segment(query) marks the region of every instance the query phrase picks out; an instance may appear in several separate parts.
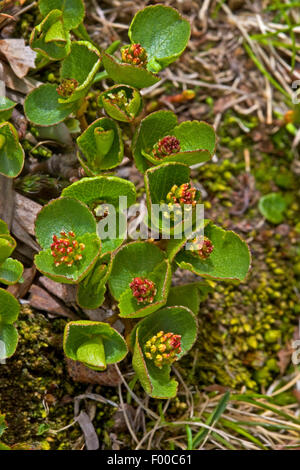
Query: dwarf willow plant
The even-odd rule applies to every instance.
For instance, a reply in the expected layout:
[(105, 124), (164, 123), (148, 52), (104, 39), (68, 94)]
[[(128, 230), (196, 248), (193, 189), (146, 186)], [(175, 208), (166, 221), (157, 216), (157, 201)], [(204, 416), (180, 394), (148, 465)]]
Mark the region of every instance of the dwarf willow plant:
[[(11, 293), (0, 287), (0, 360), (4, 360), (13, 355), (16, 349), (18, 340), (18, 334), (14, 324), (18, 317), (20, 309), (19, 303)], [(10, 257), (16, 246), (16, 241), (11, 237), (6, 223), (0, 219), (0, 284), (11, 285), (20, 281), (23, 273), (23, 267), (20, 262)]]
[[(159, 83), (159, 72), (180, 57), (187, 45), (190, 34), (190, 25), (175, 9), (162, 5), (150, 6), (138, 12), (133, 19), (128, 32), (129, 42), (117, 51), (119, 44), (115, 43), (105, 51), (99, 49), (90, 39), (83, 25), (84, 7), (82, 0), (40, 0), (39, 7), (44, 20), (33, 29), (30, 46), (38, 52), (38, 61), (60, 61), (60, 85), (44, 83), (26, 96), (24, 108), (28, 120), (39, 126), (56, 126), (70, 116), (79, 119), (82, 133), (77, 137), (77, 156), (86, 176), (63, 190), (61, 197), (46, 204), (36, 218), (36, 237), (42, 249), (34, 258), (39, 271), (54, 281), (76, 285), (78, 306), (93, 310), (103, 304), (107, 290), (116, 303), (126, 328), (126, 340), (107, 323), (82, 320), (68, 323), (64, 336), (64, 350), (67, 357), (100, 371), (124, 358), (130, 349), (133, 357), (133, 367), (145, 391), (152, 397), (167, 398), (175, 396), (178, 384), (170, 375), (172, 365), (191, 349), (197, 337), (197, 317), (200, 302), (210, 288), (203, 279), (244, 279), (249, 269), (250, 255), (246, 244), (235, 232), (223, 230), (208, 219), (201, 222), (205, 237), (199, 238), (196, 210), (201, 201), (201, 194), (191, 183), (190, 166), (210, 161), (215, 151), (216, 137), (213, 128), (205, 122), (189, 121), (178, 123), (177, 116), (171, 111), (159, 111), (146, 115), (140, 89)], [(144, 222), (158, 231), (156, 239), (129, 240), (126, 231), (126, 216), (119, 199), (127, 197), (127, 206), (134, 205), (137, 196), (134, 184), (111, 173), (122, 161), (129, 146), (136, 166), (144, 176), (148, 215)], [(88, 126), (84, 118), (90, 87), (106, 77), (116, 83), (98, 94), (97, 103), (103, 114)], [(186, 285), (172, 286), (172, 276), (177, 268), (188, 270), (201, 277), (199, 281)], [(191, 216), (192, 231), (187, 237), (177, 223), (176, 215), (183, 207)], [(166, 240), (162, 216), (153, 216), (152, 209), (157, 203), (165, 207), (172, 237)], [(107, 224), (115, 219), (115, 232), (104, 237), (98, 226), (103, 222)], [(5, 122), (4, 129), (13, 136), (12, 127)], [(194, 247), (191, 251), (185, 249), (188, 242)], [(6, 102), (6, 113), (12, 104)], [(6, 143), (0, 140), (0, 151)], [(14, 139), (15, 150), (19, 143)]]
[(9, 122), (5, 121), (1, 122), (1, 110), (0, 112), (0, 174), (10, 178), (14, 178), (20, 174), (23, 168), (24, 162), (24, 151), (19, 141), (18, 134), (16, 130), (13, 125)]

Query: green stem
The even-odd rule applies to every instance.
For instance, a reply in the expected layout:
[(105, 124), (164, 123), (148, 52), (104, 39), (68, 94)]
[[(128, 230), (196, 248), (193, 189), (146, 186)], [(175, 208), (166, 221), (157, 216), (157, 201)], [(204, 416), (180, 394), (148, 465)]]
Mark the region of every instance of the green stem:
[(119, 47), (119, 46), (121, 42), (120, 40), (117, 40), (113, 42), (105, 51), (106, 53), (111, 55), (114, 54)]
[(187, 437), (187, 450), (194, 450), (193, 445), (192, 431), (189, 425), (186, 424), (185, 426)]
[(105, 70), (96, 74), (93, 80), (93, 84), (94, 84), (105, 79), (109, 77), (108, 73)]

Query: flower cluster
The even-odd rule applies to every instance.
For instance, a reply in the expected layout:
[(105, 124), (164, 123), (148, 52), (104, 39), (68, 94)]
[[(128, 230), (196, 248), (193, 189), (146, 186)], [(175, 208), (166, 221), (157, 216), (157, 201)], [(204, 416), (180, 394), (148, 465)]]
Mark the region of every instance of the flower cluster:
[(78, 81), (75, 79), (70, 78), (66, 79), (63, 79), (61, 83), (57, 88), (56, 90), (58, 94), (64, 98), (67, 98), (71, 96), (79, 85)]
[(133, 296), (135, 297), (138, 303), (152, 303), (156, 294), (156, 287), (154, 282), (145, 278), (135, 277), (130, 284), (130, 287), (132, 291)]
[(188, 204), (194, 206), (196, 205), (199, 200), (198, 191), (189, 183), (185, 183), (179, 186), (175, 185), (171, 188), (171, 189), (166, 198), (168, 203), (184, 205), (184, 204)]
[(209, 257), (213, 251), (214, 247), (212, 243), (208, 238), (204, 236), (204, 238), (198, 239), (196, 238), (192, 241), (193, 247), (192, 253), (195, 253), (197, 257), (198, 256), (203, 260), (205, 260), (209, 258)]
[(171, 155), (180, 151), (180, 143), (178, 139), (174, 136), (172, 136), (168, 135), (161, 139), (155, 144), (153, 148), (152, 153), (154, 157), (159, 159)]
[(128, 46), (123, 48), (121, 52), (122, 56), (122, 61), (129, 64), (145, 67), (147, 63), (147, 54), (145, 49), (139, 44), (132, 44)]
[(85, 245), (83, 243), (79, 243), (76, 239), (75, 233), (71, 231), (67, 233), (61, 230), (60, 234), (60, 238), (53, 234), (53, 242), (51, 245), (51, 253), (54, 258), (54, 262), (56, 267), (60, 266), (61, 264), (65, 264), (70, 268), (73, 264), (73, 263), (82, 259), (82, 255), (81, 252), (85, 249)]
[(177, 356), (181, 353), (181, 335), (170, 333), (165, 333), (162, 331), (160, 331), (149, 340), (145, 343), (145, 355), (148, 359), (153, 360), (156, 367), (161, 368), (165, 365), (170, 365), (177, 360)]

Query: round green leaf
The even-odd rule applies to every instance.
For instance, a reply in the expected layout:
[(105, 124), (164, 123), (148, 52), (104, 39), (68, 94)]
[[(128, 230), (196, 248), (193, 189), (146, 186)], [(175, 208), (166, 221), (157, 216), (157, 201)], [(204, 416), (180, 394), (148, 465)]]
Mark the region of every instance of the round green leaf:
[[(156, 246), (150, 243), (137, 241), (124, 246), (117, 253), (114, 259), (112, 271), (109, 280), (109, 287), (112, 294), (119, 302), (120, 317), (136, 318), (148, 315), (162, 306), (166, 303), (171, 281), (171, 267), (169, 263), (165, 258), (164, 253)], [(144, 277), (154, 282), (156, 289), (156, 293), (152, 303), (138, 303), (132, 293), (130, 286), (131, 281), (136, 277)]]
[[(171, 263), (173, 262), (175, 257), (185, 245), (188, 240), (195, 238), (199, 234), (200, 230), (205, 228), (211, 221), (207, 219), (202, 220), (200, 219), (193, 225), (191, 234), (188, 233), (188, 238), (185, 233), (182, 233), (182, 236), (178, 238), (171, 238), (167, 241), (166, 248), (166, 253), (168, 258)], [(177, 268), (173, 265), (174, 269)]]
[(38, 25), (33, 29), (30, 38), (30, 44), (31, 48), (51, 60), (60, 60), (67, 56), (70, 50), (71, 41), (69, 32), (65, 28), (62, 17), (62, 12), (56, 9), (51, 11), (50, 11), (46, 18)]
[(17, 320), (20, 310), (20, 305), (14, 296), (4, 289), (0, 288), (0, 324), (13, 324)]
[(10, 119), (12, 112), (13, 109), (16, 105), (16, 103), (15, 103), (6, 97), (4, 96), (0, 96), (0, 121), (6, 121)]
[[(72, 321), (66, 325), (64, 335), (64, 351), (66, 356), (76, 361), (81, 357), (86, 365), (93, 368), (97, 368), (97, 362), (97, 358), (101, 360), (101, 354), (98, 346), (93, 349), (93, 343), (99, 344), (98, 338), (101, 338), (104, 349), (106, 365), (119, 362), (127, 355), (128, 349), (123, 337), (107, 323), (88, 321), (80, 321)], [(103, 361), (102, 361), (99, 368), (103, 371)], [(89, 357), (89, 363), (86, 362), (87, 354)], [(82, 352), (82, 345), (86, 345)], [(78, 348), (79, 350), (79, 358), (78, 355)]]
[(284, 213), (286, 209), (287, 205), (285, 200), (281, 194), (277, 193), (270, 193), (260, 198), (259, 203), (259, 210), (264, 217), (270, 222), (274, 224), (279, 224), (283, 222), (284, 218)]
[(116, 85), (101, 93), (99, 97), (99, 105), (104, 107), (107, 114), (114, 119), (124, 122), (132, 122), (141, 111), (143, 106), (142, 98), (139, 91), (130, 86), (124, 85)]
[(55, 9), (61, 10), (62, 12), (65, 28), (69, 30), (77, 28), (84, 18), (85, 12), (84, 4), (82, 0), (39, 0), (39, 8), (42, 15), (45, 16), (50, 12)]
[(242, 280), (245, 278), (250, 266), (251, 258), (248, 246), (234, 231), (226, 231), (212, 224), (208, 224), (205, 228), (204, 233), (211, 241), (214, 247), (213, 251), (207, 260), (203, 260), (190, 250), (182, 249), (177, 255), (175, 260), (180, 268), (189, 270), (200, 276), (209, 278), (220, 279), (235, 279)]
[(7, 223), (5, 222), (1, 219), (0, 220), (0, 235), (5, 234), (9, 234), (9, 231)]
[(4, 235), (0, 235), (0, 266), (11, 254), (14, 250), (16, 246), (16, 241), (10, 235), (2, 234)]
[(12, 356), (14, 353), (16, 349), (18, 341), (18, 334), (16, 329), (13, 325), (9, 324), (1, 324), (0, 322), (0, 360), (4, 360)]
[(100, 253), (101, 245), (100, 240), (95, 233), (87, 233), (82, 236), (76, 236), (77, 241), (80, 243), (84, 243), (85, 247), (82, 253), (82, 259), (76, 262), (71, 266), (69, 267), (63, 264), (59, 266), (55, 266), (54, 260), (50, 248), (42, 251), (39, 254), (35, 255), (34, 261), (38, 270), (54, 281), (69, 284), (76, 284), (83, 280), (88, 274), (95, 264)]
[(191, 152), (196, 151), (200, 149), (205, 150), (211, 155), (215, 152), (216, 139), (215, 132), (212, 126), (202, 121), (185, 121), (180, 124), (173, 129), (173, 134), (180, 141), (182, 152)]
[(194, 283), (182, 285), (171, 287), (167, 301), (166, 306), (181, 306), (189, 308), (196, 316), (199, 312), (200, 300), (200, 294), (199, 290), (201, 283), (194, 282)]
[(147, 242), (138, 241), (127, 244), (116, 253), (113, 263), (113, 267), (109, 281), (109, 287), (112, 294), (116, 300), (120, 300), (121, 295), (128, 289), (130, 283), (134, 277), (146, 277), (153, 272), (157, 265), (161, 264), (165, 259), (164, 253), (154, 244)]
[[(170, 111), (159, 111), (151, 114), (141, 121), (140, 125), (136, 132), (133, 142), (133, 153), (137, 166), (140, 171), (145, 171), (150, 165), (144, 160), (147, 159), (152, 165), (158, 165), (162, 163), (175, 162), (183, 163), (191, 166), (209, 160), (214, 154), (216, 142), (215, 132), (211, 125), (204, 122), (192, 121), (186, 121), (177, 126), (177, 117)], [(155, 144), (166, 135), (174, 136), (179, 140), (180, 146), (180, 151), (162, 158), (156, 158), (152, 153)]]
[(155, 283), (156, 289), (156, 294), (153, 302), (149, 304), (139, 304), (133, 295), (130, 288), (123, 292), (120, 298), (119, 305), (120, 312), (119, 316), (125, 318), (138, 318), (147, 316), (161, 307), (166, 303), (171, 281), (171, 267), (168, 261), (166, 260), (156, 266), (151, 273), (147, 274), (147, 278)]
[[(122, 245), (127, 236), (127, 223), (126, 212), (120, 212), (116, 209), (115, 213), (110, 214), (102, 221), (97, 224), (97, 231), (98, 235), (101, 239), (102, 245), (102, 254), (113, 252)], [(115, 232), (110, 237), (109, 227), (110, 229), (110, 224), (115, 224)], [(102, 222), (104, 225), (104, 229), (100, 230)], [(98, 207), (95, 212), (98, 213)], [(105, 232), (103, 235), (103, 231)]]
[(42, 248), (49, 249), (52, 242), (53, 235), (58, 235), (62, 231), (68, 232), (73, 231), (78, 239), (79, 238), (87, 234), (96, 234), (96, 220), (85, 204), (76, 199), (68, 197), (62, 197), (51, 201), (41, 209), (37, 216), (35, 224), (35, 231), (37, 239)]
[(73, 112), (74, 112), (77, 106), (77, 103), (61, 103), (58, 101), (60, 97), (56, 90), (57, 86), (54, 84), (43, 84), (28, 94), (25, 100), (24, 108), (27, 119), (33, 123), (42, 126), (52, 126), (62, 121)]
[(102, 58), (104, 67), (110, 78), (117, 83), (128, 85), (139, 89), (149, 87), (153, 85), (159, 81), (160, 77), (156, 76), (151, 72), (141, 67), (125, 63), (118, 62), (116, 58), (104, 52)]
[(0, 99), (0, 112), (7, 111), (13, 109), (16, 105), (17, 103), (14, 102), (8, 98), (4, 96), (1, 96)]
[[(113, 252), (118, 248), (121, 246), (125, 239), (125, 236), (121, 238), (120, 239), (121, 236), (119, 234), (118, 238), (107, 238), (102, 240), (102, 253), (105, 254)], [(118, 218), (118, 213), (117, 216)]]
[(71, 49), (69, 54), (62, 63), (60, 74), (61, 80), (66, 79), (75, 79), (79, 84), (71, 96), (67, 98), (61, 97), (58, 99), (60, 103), (69, 103), (77, 101), (81, 98), (84, 97), (88, 89), (92, 84), (93, 79), (100, 65), (100, 54), (97, 48), (87, 41), (74, 41), (71, 45)]
[[(87, 204), (91, 209), (97, 219), (102, 204), (112, 204), (115, 208), (116, 220), (113, 212), (104, 220), (107, 225), (107, 229), (109, 228), (110, 220), (115, 223), (116, 232), (112, 238), (106, 237), (101, 233), (99, 224), (97, 224), (97, 232), (102, 241), (102, 254), (113, 251), (119, 247), (123, 242), (126, 236), (126, 230), (120, 234), (120, 228), (126, 227), (126, 216), (122, 211), (122, 206), (120, 213), (119, 200), (120, 197), (127, 197), (127, 207), (131, 206), (136, 201), (136, 193), (135, 186), (130, 182), (118, 177), (110, 176), (100, 176), (98, 177), (84, 178), (64, 189), (62, 195), (76, 198)], [(120, 218), (124, 219), (121, 224)]]
[(23, 168), (25, 155), (22, 147), (19, 142), (18, 134), (16, 130), (12, 124), (8, 122), (0, 123), (0, 174), (1, 174), (10, 178), (14, 178), (18, 176), (21, 172)]
[(96, 202), (104, 202), (115, 205), (117, 208), (119, 204), (119, 196), (127, 197), (127, 205), (130, 206), (136, 202), (136, 190), (134, 184), (121, 178), (113, 176), (98, 176), (94, 177), (83, 178), (64, 189), (61, 196), (75, 198), (88, 205), (92, 205)]
[(197, 337), (197, 324), (195, 316), (188, 308), (179, 306), (166, 307), (153, 313), (138, 323), (132, 332), (131, 337), (131, 344), (134, 345), (133, 363), (133, 367), (142, 385), (148, 394), (153, 397), (165, 399), (173, 397), (176, 395), (178, 383), (174, 379), (170, 379), (170, 375), (171, 367), (166, 365), (160, 369), (155, 366), (152, 361), (146, 358), (144, 354), (144, 345), (149, 339), (160, 331), (169, 332), (181, 335), (181, 345), (182, 351), (177, 359), (179, 359), (191, 349)]
[(152, 204), (160, 204), (162, 200), (164, 202), (173, 185), (179, 186), (190, 181), (190, 170), (188, 166), (181, 163), (172, 162), (153, 167), (147, 170), (144, 177), (148, 208), (150, 210)]
[(148, 162), (142, 152), (147, 149), (152, 149), (159, 139), (165, 135), (168, 135), (174, 128), (177, 124), (177, 117), (172, 111), (158, 111), (153, 113), (152, 113), (142, 120), (138, 128), (137, 129), (133, 139), (132, 148), (135, 163), (138, 169), (143, 173), (152, 165)]
[[(36, 219), (35, 231), (37, 239), (44, 250), (35, 256), (35, 262), (37, 269), (55, 281), (65, 283), (78, 283), (85, 277), (95, 264), (100, 252), (101, 245), (100, 240), (96, 234), (96, 221), (89, 209), (81, 201), (71, 198), (60, 198), (52, 201), (42, 208)], [(69, 232), (73, 231), (78, 242), (84, 244), (85, 248), (82, 253), (82, 259), (76, 262), (71, 266), (67, 266), (63, 264), (59, 266), (55, 266), (50, 247), (53, 240), (53, 235), (59, 235), (61, 231)]]
[[(167, 206), (166, 199), (167, 195), (170, 191), (174, 184), (175, 185), (179, 186), (190, 181), (190, 168), (186, 165), (174, 162), (170, 162), (150, 168), (146, 171), (144, 176), (147, 199), (148, 215), (148, 223), (149, 227), (154, 227), (159, 231), (166, 234), (169, 233), (178, 239), (178, 234), (188, 230), (189, 219), (183, 211), (176, 221), (176, 218), (171, 220), (167, 217), (165, 218), (161, 215), (165, 211), (170, 211), (169, 214), (172, 215), (172, 207)], [(193, 210), (191, 221), (195, 223), (195, 210)], [(160, 206), (153, 207), (154, 204)], [(159, 213), (157, 210), (159, 207)]]
[(214, 129), (208, 124), (204, 122), (192, 121), (186, 121), (177, 126), (171, 131), (171, 135), (174, 135), (179, 140), (181, 149), (179, 152), (166, 156), (161, 159), (158, 159), (154, 157), (146, 151), (142, 151), (143, 155), (152, 163), (156, 165), (163, 162), (180, 162), (190, 166), (204, 162), (211, 159), (215, 151), (216, 139)]
[(132, 43), (138, 43), (145, 48), (148, 56), (148, 61), (147, 68), (153, 72), (157, 72), (176, 60), (182, 53), (186, 47), (190, 36), (190, 25), (188, 21), (182, 18), (178, 11), (170, 7), (161, 5), (147, 7), (136, 14), (131, 23), (128, 34)]
[(7, 258), (0, 266), (0, 282), (7, 285), (11, 285), (16, 283), (21, 279), (23, 272), (23, 266), (20, 262), (16, 260), (11, 258)]
[[(85, 158), (85, 161), (79, 153), (78, 156), (79, 160), (83, 166), (88, 168), (92, 174), (97, 174), (103, 170), (114, 168), (120, 164), (123, 158), (123, 154), (124, 150), (121, 131), (117, 123), (109, 118), (104, 117), (95, 121), (78, 137), (77, 142), (79, 148)], [(99, 138), (99, 131), (113, 131), (113, 140), (110, 147), (105, 155), (101, 151), (101, 141), (98, 142)]]

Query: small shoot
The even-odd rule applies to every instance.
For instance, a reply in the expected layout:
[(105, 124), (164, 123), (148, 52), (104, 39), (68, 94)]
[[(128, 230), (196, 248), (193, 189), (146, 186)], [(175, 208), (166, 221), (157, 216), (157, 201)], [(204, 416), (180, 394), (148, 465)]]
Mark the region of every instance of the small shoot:
[(77, 155), (80, 162), (88, 175), (93, 176), (98, 175), (101, 171), (114, 168), (120, 164), (123, 158), (124, 150), (121, 132), (120, 128), (116, 122), (109, 118), (104, 117), (95, 121), (78, 137), (77, 142), (79, 150)]
[(128, 350), (126, 343), (121, 335), (107, 323), (88, 321), (74, 321), (66, 324), (64, 335), (64, 351), (67, 357), (74, 360), (82, 363), (88, 367), (94, 370), (102, 371), (106, 369), (107, 365), (116, 363), (124, 359), (127, 354)]
[(115, 85), (102, 93), (99, 98), (99, 105), (104, 107), (107, 114), (112, 118), (120, 121), (127, 122), (132, 122), (140, 113), (142, 109), (142, 99), (139, 91), (129, 86), (123, 85)]

